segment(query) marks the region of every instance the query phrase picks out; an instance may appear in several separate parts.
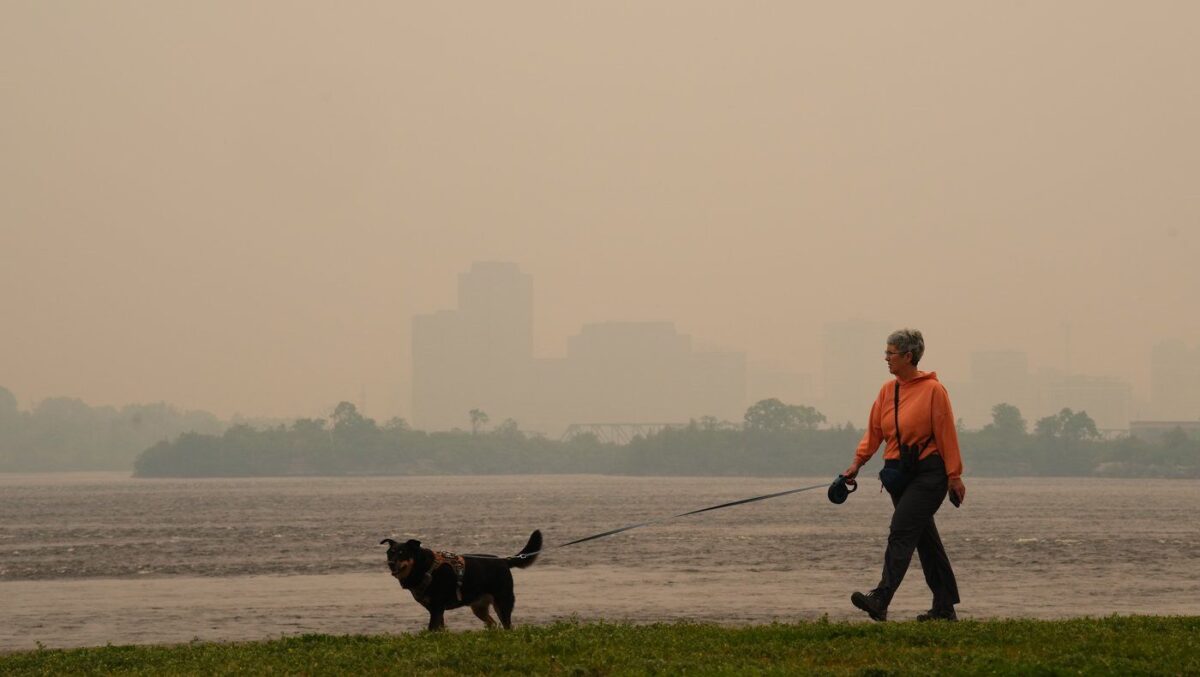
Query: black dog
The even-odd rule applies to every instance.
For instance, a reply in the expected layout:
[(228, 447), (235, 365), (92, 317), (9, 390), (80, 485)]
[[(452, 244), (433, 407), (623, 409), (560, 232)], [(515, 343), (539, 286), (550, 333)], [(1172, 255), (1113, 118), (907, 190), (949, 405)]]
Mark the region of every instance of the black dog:
[(489, 627), (496, 625), (487, 608), (493, 605), (504, 628), (511, 629), (511, 617), (515, 602), (511, 568), (525, 568), (532, 565), (542, 547), (542, 534), (535, 530), (524, 548), (515, 556), (506, 558), (489, 555), (459, 555), (422, 548), (420, 542), (414, 539), (401, 544), (391, 539), (383, 539), (380, 544), (388, 544), (387, 561), (391, 573), (430, 614), (428, 630), (439, 630), (445, 627), (444, 610), (467, 606)]

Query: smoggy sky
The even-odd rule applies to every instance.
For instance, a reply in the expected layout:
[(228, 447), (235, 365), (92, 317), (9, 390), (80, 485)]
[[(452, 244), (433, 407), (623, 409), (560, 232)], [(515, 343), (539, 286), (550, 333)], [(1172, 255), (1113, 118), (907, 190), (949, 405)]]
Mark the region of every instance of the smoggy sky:
[(78, 396), (93, 404), (155, 401), (249, 416), (319, 415), (365, 391), (369, 416), (407, 414), (411, 315), (454, 307), (456, 276), (476, 260), (514, 260), (535, 277), (537, 354), (557, 356), (584, 321), (670, 319), (702, 347), (725, 347), (819, 374), (821, 324), (856, 317), (922, 328), (930, 345), (923, 366), (962, 382), (973, 349), (1026, 349), (1033, 367), (1063, 367), (1068, 323), (1073, 370), (1127, 378), (1146, 395), (1149, 347), (1160, 338), (1200, 339), (1200, 76), (1200, 4), (1192, 2), (924, 2), (778, 3), (636, 2), (373, 3), (6, 0), (0, 7), (0, 381), (27, 406), (50, 395)]

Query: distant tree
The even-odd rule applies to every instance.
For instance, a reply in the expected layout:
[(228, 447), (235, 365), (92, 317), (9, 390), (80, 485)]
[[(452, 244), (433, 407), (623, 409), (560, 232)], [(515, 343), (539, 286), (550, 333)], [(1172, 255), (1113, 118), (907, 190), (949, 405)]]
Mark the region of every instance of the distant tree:
[(326, 432), (325, 427), (325, 419), (300, 418), (294, 421), (292, 425), (292, 430), (302, 435), (316, 434)]
[(1045, 438), (1060, 438), (1063, 425), (1062, 416), (1062, 411), (1060, 414), (1048, 416), (1040, 419), (1035, 423), (1035, 434), (1040, 437)]
[(723, 420), (711, 415), (707, 415), (701, 417), (697, 423), (698, 428), (706, 432), (711, 432), (721, 430), (732, 430), (737, 428), (737, 425), (729, 421)]
[(330, 439), (331, 450), (335, 455), (342, 454), (365, 454), (378, 438), (378, 428), (374, 420), (361, 415), (353, 403), (343, 401), (337, 405), (331, 417), (333, 424)]
[(235, 444), (241, 443), (250, 446), (246, 441), (253, 441), (259, 432), (256, 429), (247, 424), (240, 423), (232, 425), (226, 429), (222, 435), (222, 439), (227, 442)]
[(333, 424), (335, 429), (341, 429), (352, 428), (360, 426), (365, 420), (362, 415), (358, 412), (356, 407), (352, 402), (342, 401), (335, 408), (332, 415)]
[(10, 419), (14, 419), (18, 417), (18, 403), (14, 395), (4, 387), (0, 387), (0, 422)]
[(493, 432), (498, 435), (508, 437), (516, 437), (521, 435), (521, 433), (518, 422), (512, 418), (507, 418), (496, 427)]
[(1064, 408), (1057, 414), (1039, 419), (1035, 425), (1035, 433), (1040, 437), (1062, 440), (1067, 446), (1076, 441), (1098, 439), (1100, 435), (1092, 418), (1084, 411), (1075, 412), (1068, 408)]
[(753, 432), (783, 432), (816, 429), (819, 424), (826, 421), (826, 417), (814, 408), (802, 405), (788, 405), (775, 398), (768, 398), (760, 401), (748, 408), (744, 416), (744, 429)]
[(1018, 408), (1006, 403), (998, 403), (992, 409), (992, 423), (985, 426), (983, 430), (990, 430), (1004, 438), (1019, 437), (1026, 434), (1026, 422)]
[(17, 442), (24, 432), (22, 419), (15, 396), (5, 388), (0, 387), (0, 470), (5, 470), (19, 466), (27, 461), (23, 458), (17, 458), (26, 455), (17, 450), (21, 446)]
[(477, 408), (469, 411), (469, 415), (472, 432), (472, 434), (478, 434), (479, 430), (489, 422), (490, 418), (485, 412)]
[(392, 432), (400, 431), (403, 432), (407, 432), (413, 429), (406, 419), (399, 417), (393, 417), (383, 424), (383, 429)]
[(78, 398), (60, 397), (54, 397), (43, 400), (37, 404), (33, 411), (33, 416), (39, 420), (59, 425), (88, 423), (100, 417), (87, 404)]
[(1165, 433), (1161, 441), (1162, 446), (1168, 449), (1179, 449), (1186, 448), (1192, 441), (1185, 431), (1180, 426), (1176, 426)]

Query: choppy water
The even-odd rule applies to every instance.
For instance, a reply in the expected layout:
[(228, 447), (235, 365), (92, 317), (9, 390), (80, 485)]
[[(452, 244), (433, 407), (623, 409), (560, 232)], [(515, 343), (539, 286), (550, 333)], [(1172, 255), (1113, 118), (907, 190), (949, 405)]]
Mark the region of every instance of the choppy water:
[[(0, 649), (87, 645), (268, 637), (301, 632), (386, 633), (421, 629), (428, 617), (386, 573), (380, 538), (416, 538), (437, 549), (513, 554), (538, 527), (550, 544), (709, 504), (821, 482), (823, 478), (647, 478), (571, 476), (138, 480), (116, 474), (0, 475)], [(851, 591), (870, 589), (878, 577), (891, 505), (870, 481), (843, 506), (830, 505), (820, 490), (682, 519), (547, 553), (530, 569), (516, 572), (518, 624), (560, 619), (683, 620), (747, 623), (817, 618), (858, 619), (846, 599)], [(968, 502), (960, 511), (945, 505), (937, 520), (960, 582), (960, 617), (1053, 617), (1139, 613), (1200, 615), (1200, 480), (970, 479)], [(908, 618), (928, 607), (928, 594), (916, 560), (891, 609), (893, 619)], [(469, 611), (452, 611), (446, 617), (452, 630), (479, 626)]]

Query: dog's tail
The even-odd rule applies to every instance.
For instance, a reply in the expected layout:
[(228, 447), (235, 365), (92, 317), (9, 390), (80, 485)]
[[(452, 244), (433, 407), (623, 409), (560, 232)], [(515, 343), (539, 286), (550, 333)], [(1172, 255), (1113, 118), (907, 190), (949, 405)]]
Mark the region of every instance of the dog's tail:
[(507, 559), (506, 561), (510, 567), (521, 568), (525, 568), (533, 564), (539, 552), (541, 551), (543, 542), (540, 530), (535, 530), (531, 535), (527, 543), (521, 551), (515, 556)]

